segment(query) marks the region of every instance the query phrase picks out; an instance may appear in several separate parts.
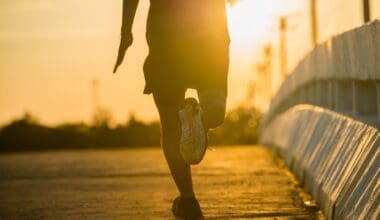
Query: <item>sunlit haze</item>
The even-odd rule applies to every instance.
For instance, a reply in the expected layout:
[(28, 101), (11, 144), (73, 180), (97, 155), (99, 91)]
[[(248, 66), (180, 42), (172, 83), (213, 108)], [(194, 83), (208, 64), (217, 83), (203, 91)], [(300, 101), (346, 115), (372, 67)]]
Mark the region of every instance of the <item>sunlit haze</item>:
[[(145, 41), (145, 26), (149, 0), (141, 0), (133, 27), (134, 43), (127, 53), (124, 63), (116, 74), (112, 74), (112, 68), (116, 58), (121, 22), (121, 0), (67, 0), (63, 1), (51, 0), (1, 0), (0, 8), (0, 124), (4, 124), (26, 112), (36, 116), (41, 122), (49, 124), (78, 121), (90, 122), (94, 109), (93, 90), (92, 83), (95, 78), (98, 82), (98, 103), (112, 112), (115, 122), (125, 122), (131, 113), (144, 121), (157, 120), (157, 114), (151, 96), (143, 95), (144, 80), (142, 66), (148, 51)], [(273, 89), (279, 88), (280, 80), (278, 73), (278, 16), (287, 16), (289, 24), (287, 47), (288, 48), (289, 72), (312, 47), (310, 38), (309, 1), (301, 0), (242, 0), (228, 9), (229, 24), (231, 39), (231, 61), (229, 77), (229, 92), (228, 107), (232, 108), (240, 103), (252, 103), (264, 111), (269, 101), (261, 99), (259, 92), (254, 100), (247, 100), (247, 87), (257, 76), (255, 65), (262, 60), (263, 45), (271, 45), (273, 49)], [(334, 35), (362, 24), (362, 12), (361, 0), (318, 0), (319, 41), (323, 41)], [(371, 0), (372, 17), (380, 17), (380, 1)]]

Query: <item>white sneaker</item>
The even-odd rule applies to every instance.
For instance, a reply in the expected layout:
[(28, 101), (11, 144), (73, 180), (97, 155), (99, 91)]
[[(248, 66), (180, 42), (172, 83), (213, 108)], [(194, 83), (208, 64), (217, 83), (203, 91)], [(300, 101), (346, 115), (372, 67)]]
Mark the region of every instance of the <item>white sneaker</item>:
[(204, 156), (205, 152), (207, 148), (207, 139), (205, 129), (203, 125), (202, 118), (202, 110), (198, 103), (196, 99), (192, 98), (186, 98), (184, 107), (179, 111), (179, 117), (181, 122), (182, 132), (180, 142), (180, 152), (185, 162), (189, 164), (197, 164), (201, 162)]

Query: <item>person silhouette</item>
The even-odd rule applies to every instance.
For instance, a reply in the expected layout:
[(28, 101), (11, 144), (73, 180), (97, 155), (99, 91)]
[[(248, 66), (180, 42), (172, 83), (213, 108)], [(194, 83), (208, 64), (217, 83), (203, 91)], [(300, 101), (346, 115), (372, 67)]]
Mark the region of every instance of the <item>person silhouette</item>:
[[(198, 164), (203, 158), (208, 145), (207, 136), (208, 130), (221, 125), (224, 120), (226, 108), (227, 86), (227, 80), (229, 64), (229, 46), (230, 40), (228, 31), (225, 0), (150, 0), (150, 5), (147, 22), (146, 37), (149, 48), (149, 54), (146, 59), (143, 67), (145, 80), (144, 94), (153, 94), (153, 98), (159, 114), (161, 125), (162, 145), (165, 157), (171, 173), (180, 195), (173, 200), (172, 211), (175, 217), (185, 219), (203, 219), (202, 211), (194, 193), (190, 165)], [(139, 0), (123, 0), (123, 7), (121, 37), (117, 60), (113, 72), (122, 64), (126, 51), (133, 43), (132, 26)], [(198, 96), (199, 102), (194, 98), (185, 98), (185, 93), (188, 88), (196, 89)]]

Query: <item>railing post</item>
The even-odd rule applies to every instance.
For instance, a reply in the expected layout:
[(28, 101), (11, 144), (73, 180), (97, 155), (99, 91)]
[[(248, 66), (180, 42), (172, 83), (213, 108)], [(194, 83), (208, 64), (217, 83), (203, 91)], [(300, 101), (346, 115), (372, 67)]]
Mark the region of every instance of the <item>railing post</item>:
[(303, 104), (308, 103), (308, 90), (307, 86), (304, 86), (300, 88), (299, 91), (298, 104)]
[(338, 80), (340, 81), (335, 81), (334, 86), (334, 109), (337, 111), (353, 113), (353, 98), (352, 91), (353, 85), (352, 87), (352, 82), (343, 80)]
[(316, 98), (317, 96), (316, 104), (322, 107), (326, 108), (328, 105), (328, 97), (329, 93), (328, 82), (325, 80), (318, 80), (316, 83)]
[(358, 99), (356, 82), (354, 81), (353, 80), (351, 84), (352, 90), (352, 110), (353, 114), (357, 115), (358, 113), (358, 108), (357, 110), (358, 104), (358, 100), (356, 99)]
[(319, 81), (315, 81), (314, 86), (314, 95), (315, 93), (314, 99), (314, 103), (315, 105), (319, 105), (320, 101), (320, 96), (321, 96), (320, 94)]
[(315, 98), (315, 83), (313, 82), (311, 83), (309, 83), (307, 87), (307, 103), (314, 105), (316, 103)]
[(380, 83), (378, 80), (376, 83), (376, 88), (377, 104), (377, 117), (379, 121), (380, 119)]
[(377, 107), (377, 87), (375, 83), (370, 81), (353, 81), (353, 109), (354, 114), (359, 115), (363, 115), (365, 116), (372, 115), (374, 116), (378, 114)]
[(328, 84), (327, 83), (328, 95), (327, 100), (328, 108), (333, 109), (334, 109), (334, 81), (331, 80), (327, 82)]

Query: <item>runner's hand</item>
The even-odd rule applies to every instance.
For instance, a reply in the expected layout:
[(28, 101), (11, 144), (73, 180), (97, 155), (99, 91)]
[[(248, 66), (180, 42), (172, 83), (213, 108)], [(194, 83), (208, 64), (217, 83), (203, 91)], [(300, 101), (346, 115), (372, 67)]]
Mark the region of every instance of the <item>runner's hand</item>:
[(132, 41), (133, 43), (133, 38), (131, 33), (127, 34), (122, 34), (121, 37), (120, 43), (119, 47), (117, 60), (113, 70), (113, 74), (114, 73), (116, 72), (118, 67), (122, 64), (126, 51), (127, 50), (130, 45), (131, 47)]

